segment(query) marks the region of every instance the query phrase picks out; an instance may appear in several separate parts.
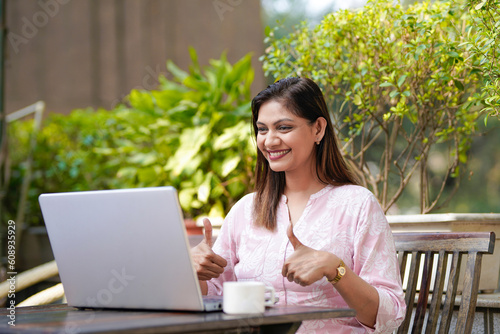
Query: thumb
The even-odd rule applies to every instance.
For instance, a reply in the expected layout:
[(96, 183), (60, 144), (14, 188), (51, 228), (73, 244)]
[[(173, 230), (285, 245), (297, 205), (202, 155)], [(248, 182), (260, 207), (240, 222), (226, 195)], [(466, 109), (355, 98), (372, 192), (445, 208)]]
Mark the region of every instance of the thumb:
[(212, 226), (210, 221), (206, 218), (203, 219), (204, 229), (204, 233), (205, 241), (209, 247), (212, 247), (213, 243), (212, 238)]
[(303, 246), (303, 245), (298, 239), (295, 235), (293, 231), (293, 226), (294, 225), (290, 224), (287, 231), (287, 235), (291, 243), (294, 248), (294, 250), (297, 250), (298, 247)]

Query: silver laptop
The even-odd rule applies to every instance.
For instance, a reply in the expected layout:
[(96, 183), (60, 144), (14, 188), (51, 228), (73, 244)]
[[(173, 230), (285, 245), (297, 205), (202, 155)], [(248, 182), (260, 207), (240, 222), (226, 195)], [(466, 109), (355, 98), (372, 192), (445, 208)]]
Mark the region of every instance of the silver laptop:
[(203, 300), (190, 254), (190, 249), (176, 190), (172, 187), (149, 188), (44, 194), (39, 197), (42, 212), (68, 304), (80, 308), (112, 308), (209, 311), (222, 310), (222, 299)]

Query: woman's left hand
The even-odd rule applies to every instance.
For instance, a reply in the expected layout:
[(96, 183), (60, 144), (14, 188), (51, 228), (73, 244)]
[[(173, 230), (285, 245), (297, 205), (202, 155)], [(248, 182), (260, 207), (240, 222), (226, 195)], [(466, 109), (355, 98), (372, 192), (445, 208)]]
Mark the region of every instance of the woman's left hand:
[(318, 251), (304, 245), (300, 242), (293, 232), (293, 227), (291, 223), (287, 231), (289, 240), (294, 248), (294, 252), (285, 262), (282, 269), (282, 275), (287, 278), (289, 282), (294, 282), (302, 286), (306, 286), (310, 285), (328, 275), (335, 276), (336, 269), (340, 263), (340, 259), (333, 254), (323, 251)]

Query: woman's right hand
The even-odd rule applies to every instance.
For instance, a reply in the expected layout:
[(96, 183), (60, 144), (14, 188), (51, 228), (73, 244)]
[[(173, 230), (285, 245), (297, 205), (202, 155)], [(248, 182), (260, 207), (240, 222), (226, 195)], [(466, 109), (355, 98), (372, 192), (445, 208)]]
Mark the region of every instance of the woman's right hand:
[(205, 229), (204, 234), (204, 239), (198, 245), (191, 249), (191, 253), (197, 275), (200, 281), (204, 281), (219, 277), (224, 272), (224, 268), (227, 264), (227, 261), (222, 257), (214, 253), (212, 249), (213, 242), (212, 239), (212, 226), (209, 220), (206, 217), (203, 221)]

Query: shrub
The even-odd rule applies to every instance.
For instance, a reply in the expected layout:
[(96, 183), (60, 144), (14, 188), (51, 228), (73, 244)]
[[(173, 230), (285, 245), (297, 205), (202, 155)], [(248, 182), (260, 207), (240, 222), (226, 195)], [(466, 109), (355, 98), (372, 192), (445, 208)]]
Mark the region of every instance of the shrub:
[[(466, 26), (469, 22), (467, 17), (453, 10), (451, 2), (424, 2), (405, 8), (390, 1), (371, 1), (360, 11), (343, 10), (327, 15), (317, 27), (311, 28), (304, 24), (291, 34), (281, 39), (275, 39), (273, 29), (267, 29), (268, 47), (263, 59), (265, 72), (279, 78), (293, 74), (310, 77), (321, 85), (330, 105), (332, 117), (342, 141), (344, 154), (365, 186), (373, 191), (386, 211), (398, 200), (413, 175), (420, 175), (420, 212), (426, 213), (445, 203), (439, 201), (445, 188), (454, 183), (456, 188), (465, 163), (479, 113), (475, 106), (478, 83), (481, 79), (477, 71), (470, 67), (467, 58), (475, 57), (459, 47), (463, 40), (462, 36), (456, 33), (455, 27)], [(428, 159), (433, 149), (438, 146), (448, 150), (448, 163), (443, 172), (431, 174)]]
[(465, 30), (465, 40), (462, 45), (473, 56), (471, 65), (483, 75), (484, 80), (482, 88), (481, 102), (485, 112), (489, 115), (500, 117), (500, 1), (496, 0), (465, 0), (465, 6), (471, 16), (471, 20)]
[[(199, 215), (223, 216), (234, 202), (253, 188), (252, 168), (255, 154), (255, 146), (251, 138), (250, 86), (254, 75), (249, 54), (233, 65), (228, 62), (224, 54), (204, 69), (200, 68), (195, 51), (190, 49), (192, 64), (188, 72), (184, 72), (168, 60), (167, 68), (174, 78), (170, 80), (163, 76), (159, 78), (160, 84), (157, 90), (132, 90), (123, 103), (110, 110), (81, 109), (72, 111), (69, 115), (50, 114), (37, 138), (28, 215), (30, 224), (39, 224), (38, 195), (45, 192), (78, 191), (104, 189), (147, 187), (171, 185), (180, 190), (179, 195), (181, 205), (187, 217), (195, 218)], [(28, 121), (19, 124), (10, 132), (13, 137), (11, 142), (19, 142), (28, 135), (30, 125)], [(18, 156), (12, 186), (23, 174), (23, 156)]]

